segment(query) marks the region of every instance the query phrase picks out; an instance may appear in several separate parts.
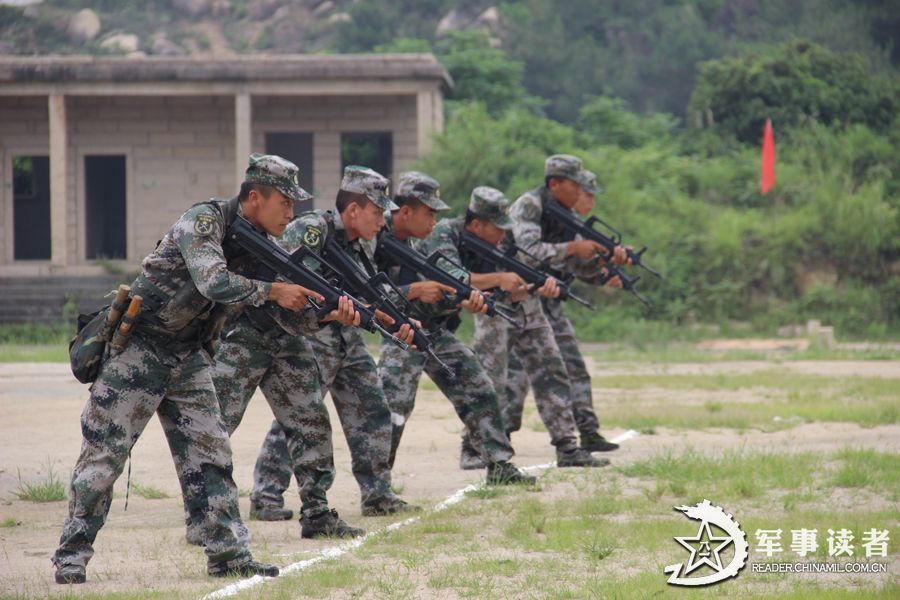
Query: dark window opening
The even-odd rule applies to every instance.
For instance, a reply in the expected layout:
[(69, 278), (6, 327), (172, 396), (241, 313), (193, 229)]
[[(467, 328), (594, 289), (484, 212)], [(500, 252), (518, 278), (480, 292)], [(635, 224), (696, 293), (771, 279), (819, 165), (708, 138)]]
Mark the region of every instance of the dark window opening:
[[(299, 178), (301, 187), (311, 194), (314, 193), (313, 170), (313, 133), (266, 133), (265, 138), (265, 149), (266, 153), (280, 156), (294, 163), (299, 168)], [(313, 200), (295, 202), (295, 215), (313, 209)]]
[(14, 260), (47, 260), (51, 258), (50, 186), (49, 167), (49, 156), (19, 156), (12, 159), (13, 169), (13, 220)]
[(391, 132), (377, 132), (373, 133), (342, 133), (341, 138), (341, 146), (342, 170), (349, 165), (358, 165), (368, 167), (389, 178), (391, 177), (392, 169), (393, 149), (392, 136)]
[(87, 234), (86, 259), (126, 259), (126, 157), (121, 155), (97, 155), (85, 157), (85, 189)]

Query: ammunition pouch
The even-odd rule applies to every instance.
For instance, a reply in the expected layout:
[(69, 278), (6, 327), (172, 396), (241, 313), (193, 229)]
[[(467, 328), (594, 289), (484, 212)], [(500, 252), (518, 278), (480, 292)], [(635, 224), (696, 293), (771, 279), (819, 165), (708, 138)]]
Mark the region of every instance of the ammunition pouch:
[(77, 329), (75, 337), (70, 341), (69, 348), (70, 365), (74, 376), (80, 383), (91, 383), (96, 380), (105, 358), (107, 345), (118, 323), (108, 324), (107, 317), (110, 307), (108, 306), (98, 311), (90, 314), (80, 314), (77, 320)]

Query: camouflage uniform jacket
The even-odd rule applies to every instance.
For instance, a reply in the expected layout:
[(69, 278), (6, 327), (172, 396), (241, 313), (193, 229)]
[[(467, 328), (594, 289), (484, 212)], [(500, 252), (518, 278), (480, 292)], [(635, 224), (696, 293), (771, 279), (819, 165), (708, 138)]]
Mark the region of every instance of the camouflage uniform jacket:
[[(339, 213), (331, 210), (314, 210), (304, 213), (289, 223), (285, 231), (279, 239), (279, 243), (288, 253), (293, 253), (302, 246), (306, 246), (317, 255), (321, 255), (327, 239), (334, 238), (343, 249), (366, 270), (369, 271), (367, 265), (374, 265), (374, 244), (359, 238), (351, 242), (347, 240), (346, 232)], [(332, 322), (319, 330), (322, 335), (316, 335), (324, 340), (340, 330), (353, 328), (345, 328), (337, 322)], [(323, 272), (324, 267), (313, 260), (306, 260), (304, 264), (328, 278), (330, 273)]]
[(206, 323), (217, 305), (246, 305), (259, 306), (265, 303), (271, 289), (271, 284), (251, 278), (252, 265), (243, 254), (224, 243), (228, 207), (239, 212), (239, 206), (236, 198), (229, 201), (217, 200), (196, 204), (186, 211), (160, 241), (155, 250), (144, 259), (139, 276), (132, 285), (133, 292), (144, 297), (142, 324), (156, 327), (157, 331), (177, 334)]
[[(457, 316), (461, 309), (452, 297), (431, 304), (415, 301), (410, 302), (414, 312), (414, 317), (420, 319), (427, 330), (444, 325), (448, 319)], [(425, 280), (421, 275), (397, 264), (390, 256), (380, 248), (376, 246), (374, 254), (378, 271), (384, 271), (405, 297), (409, 294), (411, 283)], [(452, 276), (464, 281), (468, 280), (468, 272), (443, 262), (439, 266), (449, 272)], [(394, 228), (391, 215), (388, 211), (385, 215), (385, 225), (381, 235), (393, 235)], [(420, 251), (422, 242), (413, 238), (408, 238), (404, 243), (411, 248)]]
[[(424, 254), (429, 255), (437, 250), (451, 260), (465, 267), (467, 271), (452, 269), (445, 263), (441, 262), (440, 265), (447, 268), (455, 276), (468, 281), (468, 273), (489, 273), (497, 271), (495, 266), (486, 262), (476, 255), (466, 249), (462, 242), (465, 221), (464, 217), (442, 219), (437, 224), (429, 237), (418, 244), (417, 249)], [(496, 301), (510, 309), (513, 305), (507, 294), (496, 288), (489, 291)]]
[(575, 277), (590, 283), (597, 282), (601, 275), (600, 269), (595, 260), (586, 262), (566, 255), (568, 242), (581, 238), (568, 233), (544, 214), (544, 204), (553, 199), (547, 186), (541, 186), (523, 194), (510, 206), (509, 215), (515, 222), (512, 233), (516, 245), (537, 258), (538, 262), (522, 254), (517, 255), (518, 259), (531, 265), (546, 269), (559, 279), (568, 281)]

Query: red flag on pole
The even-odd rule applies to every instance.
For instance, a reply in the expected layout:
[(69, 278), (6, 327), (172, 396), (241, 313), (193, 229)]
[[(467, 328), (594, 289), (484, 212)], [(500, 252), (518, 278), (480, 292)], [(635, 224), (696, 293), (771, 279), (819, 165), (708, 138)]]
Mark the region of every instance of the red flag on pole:
[(761, 173), (760, 188), (763, 195), (767, 194), (776, 184), (775, 167), (775, 146), (773, 130), (771, 120), (767, 119), (764, 129), (761, 158)]

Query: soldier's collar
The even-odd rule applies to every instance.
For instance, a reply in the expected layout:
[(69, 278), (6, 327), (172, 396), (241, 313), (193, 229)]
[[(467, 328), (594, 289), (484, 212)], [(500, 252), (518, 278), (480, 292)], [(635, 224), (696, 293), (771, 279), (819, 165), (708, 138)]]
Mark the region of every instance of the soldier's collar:
[(336, 231), (343, 231), (345, 228), (341, 217), (341, 213), (336, 210), (330, 211), (328, 212), (332, 212), (333, 217), (333, 221), (334, 227)]

